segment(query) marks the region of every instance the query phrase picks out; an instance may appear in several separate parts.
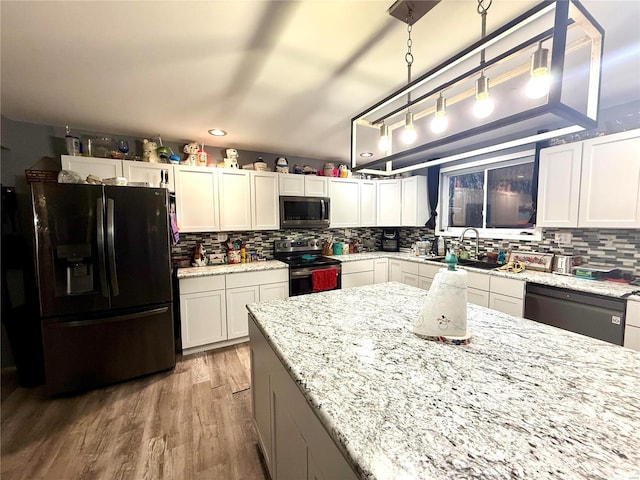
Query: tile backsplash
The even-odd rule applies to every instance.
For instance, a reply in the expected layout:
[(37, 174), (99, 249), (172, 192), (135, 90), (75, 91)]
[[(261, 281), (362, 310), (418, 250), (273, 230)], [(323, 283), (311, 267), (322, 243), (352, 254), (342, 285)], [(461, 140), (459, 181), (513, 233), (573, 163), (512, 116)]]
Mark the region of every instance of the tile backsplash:
[[(640, 229), (552, 229), (543, 229), (543, 240), (523, 242), (485, 239), (480, 239), (480, 249), (484, 251), (513, 250), (525, 250), (566, 255), (581, 255), (584, 261), (594, 265), (615, 267), (640, 275)], [(353, 228), (345, 229), (304, 230), (300, 229), (268, 231), (224, 232), (233, 240), (240, 240), (245, 243), (248, 252), (254, 252), (261, 258), (270, 258), (273, 254), (274, 241), (283, 239), (318, 238), (324, 240), (331, 234), (337, 242), (349, 242), (357, 239), (368, 250), (379, 250), (382, 228)], [(217, 233), (182, 233), (178, 244), (172, 247), (172, 257), (175, 265), (191, 258), (196, 243), (201, 242), (209, 253), (226, 253), (225, 244), (217, 240)], [(423, 238), (433, 240), (434, 231), (426, 228), (400, 228), (400, 247), (410, 247), (412, 243)], [(570, 233), (573, 240), (568, 244), (559, 244), (555, 241), (556, 233)], [(465, 248), (470, 250), (475, 243), (473, 239), (465, 239)], [(453, 240), (454, 246), (458, 246), (457, 240)], [(452, 241), (450, 237), (446, 241)]]

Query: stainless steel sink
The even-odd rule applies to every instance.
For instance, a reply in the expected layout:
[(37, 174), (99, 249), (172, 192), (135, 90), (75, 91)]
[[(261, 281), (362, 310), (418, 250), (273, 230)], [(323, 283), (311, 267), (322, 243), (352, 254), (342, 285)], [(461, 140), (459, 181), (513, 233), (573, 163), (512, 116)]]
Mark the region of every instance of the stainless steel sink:
[[(470, 267), (487, 270), (493, 269), (499, 267), (500, 265), (496, 263), (490, 262), (486, 262), (481, 260), (467, 259), (458, 259), (458, 266)], [(446, 264), (446, 262), (443, 258), (440, 262)]]

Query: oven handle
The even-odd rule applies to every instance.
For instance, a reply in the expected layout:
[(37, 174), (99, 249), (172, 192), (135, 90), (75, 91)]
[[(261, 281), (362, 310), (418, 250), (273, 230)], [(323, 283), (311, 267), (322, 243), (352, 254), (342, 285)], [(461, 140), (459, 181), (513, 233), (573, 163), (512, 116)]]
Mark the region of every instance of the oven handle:
[[(330, 268), (322, 269), (316, 269), (306, 268), (302, 269), (290, 270), (290, 277), (293, 278), (303, 278), (311, 276), (312, 272), (318, 270), (330, 270)], [(340, 269), (335, 267), (331, 267), (336, 269), (336, 275), (337, 277), (340, 273)]]

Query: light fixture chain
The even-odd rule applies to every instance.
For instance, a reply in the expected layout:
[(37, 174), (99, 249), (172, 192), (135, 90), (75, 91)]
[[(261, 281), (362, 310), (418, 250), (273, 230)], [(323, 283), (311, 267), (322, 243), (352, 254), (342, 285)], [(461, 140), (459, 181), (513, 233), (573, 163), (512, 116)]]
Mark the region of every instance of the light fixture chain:
[[(477, 0), (478, 5), (477, 6), (477, 12), (481, 17), (481, 40), (486, 36), (486, 19), (487, 13), (492, 4), (492, 0)], [(481, 66), (483, 66), (485, 62), (485, 51), (483, 48), (481, 51)]]
[[(412, 52), (412, 40), (411, 36), (412, 28), (412, 12), (410, 9), (406, 20), (408, 37), (407, 42), (407, 52), (405, 55), (405, 60), (407, 64), (407, 84), (411, 83), (411, 70), (414, 59)], [(411, 99), (411, 95), (410, 91), (407, 95), (407, 103), (410, 103)]]

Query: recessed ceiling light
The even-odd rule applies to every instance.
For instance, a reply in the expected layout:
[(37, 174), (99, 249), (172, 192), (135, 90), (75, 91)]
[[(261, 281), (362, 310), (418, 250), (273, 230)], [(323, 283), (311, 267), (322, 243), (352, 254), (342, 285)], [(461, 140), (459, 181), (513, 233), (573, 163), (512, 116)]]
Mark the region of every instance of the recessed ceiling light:
[(208, 133), (214, 136), (224, 136), (228, 133), (226, 131), (219, 129), (216, 128), (208, 130)]
[(371, 152), (364, 152), (359, 155), (362, 157), (372, 157), (373, 155), (373, 153)]

